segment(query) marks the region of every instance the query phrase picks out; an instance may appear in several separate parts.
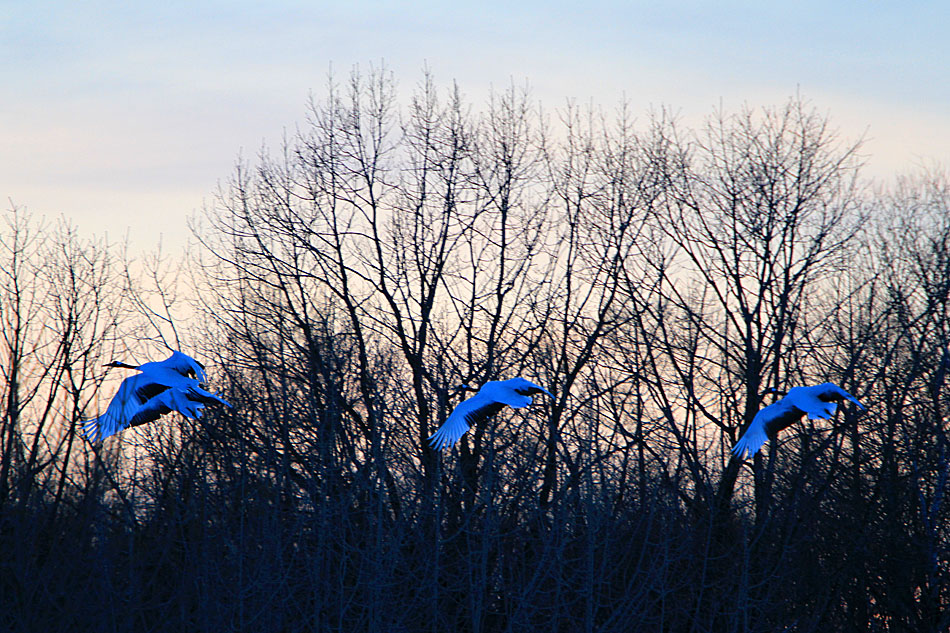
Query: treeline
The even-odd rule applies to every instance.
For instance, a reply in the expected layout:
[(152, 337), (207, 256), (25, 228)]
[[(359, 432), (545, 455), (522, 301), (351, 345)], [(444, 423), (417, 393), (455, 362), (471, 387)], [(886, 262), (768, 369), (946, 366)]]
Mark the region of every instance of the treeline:
[[(686, 129), (665, 111), (635, 117), (627, 108), (542, 111), (516, 87), (497, 94), (479, 111), (426, 75), (403, 103), (390, 75), (376, 71), (329, 85), (293, 139), (239, 167), (192, 227), (198, 244), (187, 260), (130, 263), (115, 246), (86, 240), (67, 226), (47, 226), (12, 208), (0, 237), (3, 383), (0, 459), (0, 628), (23, 631), (941, 631), (950, 627), (950, 557), (946, 374), (950, 366), (950, 179), (937, 170), (875, 188), (861, 178), (859, 146), (838, 139), (828, 119), (797, 98), (777, 107), (714, 113), (700, 129)], [(115, 381), (103, 382), (102, 363), (123, 355), (164, 357), (160, 337), (203, 361), (234, 410), (211, 411), (198, 422), (169, 419), (91, 446), (78, 437), (76, 422), (104, 408)], [(834, 380), (868, 407), (866, 414), (843, 405), (832, 423), (802, 421), (745, 464), (731, 458), (730, 448), (763, 402), (764, 390)], [(458, 386), (520, 375), (545, 386), (556, 395), (466, 434), (457, 448), (438, 455), (425, 442), (459, 401)]]

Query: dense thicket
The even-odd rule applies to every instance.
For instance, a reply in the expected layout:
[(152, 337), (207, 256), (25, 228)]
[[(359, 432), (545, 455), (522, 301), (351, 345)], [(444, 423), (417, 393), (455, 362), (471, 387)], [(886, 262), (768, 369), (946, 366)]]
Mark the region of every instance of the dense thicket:
[[(378, 631), (945, 631), (950, 625), (950, 564), (946, 374), (950, 366), (950, 186), (938, 171), (873, 190), (859, 179), (859, 156), (804, 102), (711, 116), (702, 129), (686, 129), (662, 112), (637, 122), (624, 107), (608, 114), (574, 107), (546, 116), (517, 88), (498, 94), (479, 112), (425, 78), (402, 106), (388, 74), (375, 72), (329, 88), (294, 139), (236, 172), (193, 226), (199, 244), (173, 284), (168, 261), (152, 260), (138, 278), (109, 245), (84, 241), (68, 228), (37, 225), (22, 210), (10, 209), (0, 243), (3, 392), (0, 433), (0, 627), (11, 630)], [(135, 340), (162, 332), (205, 361), (234, 410), (211, 412), (199, 422), (168, 420), (91, 447), (77, 437), (75, 422), (101, 408), (102, 362), (126, 348), (163, 355)], [(731, 458), (729, 448), (760, 407), (762, 391), (825, 380), (840, 384), (868, 406), (867, 414), (843, 406), (831, 424), (802, 422), (746, 464)], [(460, 399), (456, 386), (519, 375), (543, 384), (556, 395), (465, 435), (458, 449), (437, 455), (425, 442)], [(173, 291), (198, 299), (178, 324)]]

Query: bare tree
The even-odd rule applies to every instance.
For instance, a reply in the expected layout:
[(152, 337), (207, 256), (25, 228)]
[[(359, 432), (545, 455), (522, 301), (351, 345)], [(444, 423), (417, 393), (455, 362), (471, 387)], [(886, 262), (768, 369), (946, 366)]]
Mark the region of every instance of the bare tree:
[[(947, 185), (939, 171), (876, 192), (859, 184), (856, 147), (838, 141), (826, 119), (797, 98), (780, 107), (714, 115), (703, 130), (688, 130), (663, 110), (638, 124), (625, 104), (611, 112), (571, 105), (551, 116), (533, 104), (530, 91), (514, 84), (475, 106), (425, 73), (404, 102), (389, 72), (374, 68), (328, 84), (303, 125), (277, 149), (240, 163), (214, 203), (196, 220), (194, 259), (116, 257), (115, 248), (11, 208), (0, 236), (3, 400), (0, 428), (0, 629), (79, 630), (107, 627), (158, 630), (624, 631), (635, 621), (644, 630), (740, 631), (941, 630), (947, 627), (947, 385)], [(193, 347), (234, 409), (208, 410), (200, 420), (169, 419), (90, 445), (77, 437), (75, 422), (101, 408), (117, 375), (100, 368), (105, 357), (149, 355), (164, 346)], [(859, 417), (845, 407), (831, 424), (805, 422), (788, 430), (748, 469), (728, 451), (760, 406), (763, 390), (828, 379), (843, 385), (869, 407)], [(501, 412), (442, 454), (426, 442), (463, 395), (457, 387), (516, 375), (528, 377), (555, 392), (526, 409)]]

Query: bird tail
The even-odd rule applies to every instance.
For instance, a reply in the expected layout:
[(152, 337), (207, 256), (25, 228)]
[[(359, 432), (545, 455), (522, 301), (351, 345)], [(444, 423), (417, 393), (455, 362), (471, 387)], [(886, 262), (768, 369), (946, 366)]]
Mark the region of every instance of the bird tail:
[(761, 447), (766, 442), (767, 438), (764, 428), (757, 425), (751, 425), (735, 445), (732, 451), (737, 457), (741, 459), (753, 456)]

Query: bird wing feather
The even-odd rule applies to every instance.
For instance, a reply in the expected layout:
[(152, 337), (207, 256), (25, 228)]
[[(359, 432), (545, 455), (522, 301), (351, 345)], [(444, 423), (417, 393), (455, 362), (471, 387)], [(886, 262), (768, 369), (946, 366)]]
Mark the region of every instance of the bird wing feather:
[(198, 386), (193, 386), (186, 392), (191, 400), (200, 402), (204, 404), (221, 404), (233, 408), (233, 405), (223, 399), (216, 394), (210, 392)]
[(146, 401), (152, 399), (170, 387), (153, 382), (146, 374), (139, 373), (123, 380), (104, 413), (97, 417), (82, 422), (82, 434), (92, 441), (97, 441), (124, 430)]
[(774, 435), (799, 420), (805, 412), (782, 399), (765, 407), (758, 411), (748, 428), (733, 448), (733, 452), (741, 459), (745, 456), (752, 457), (764, 444), (770, 435)]
[(429, 438), (430, 444), (435, 450), (443, 450), (452, 446), (474, 425), (483, 422), (500, 411), (506, 405), (490, 400), (480, 391), (476, 395), (462, 402), (456, 407), (442, 426)]
[(732, 452), (741, 459), (746, 457), (750, 457), (756, 453), (765, 442), (767, 438), (762, 421), (757, 415), (733, 448)]

